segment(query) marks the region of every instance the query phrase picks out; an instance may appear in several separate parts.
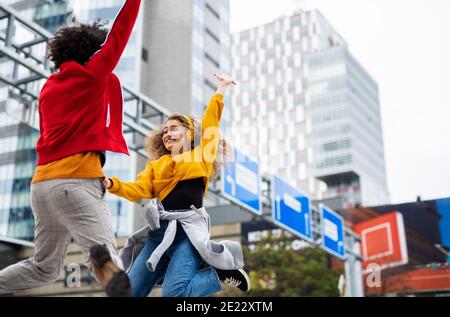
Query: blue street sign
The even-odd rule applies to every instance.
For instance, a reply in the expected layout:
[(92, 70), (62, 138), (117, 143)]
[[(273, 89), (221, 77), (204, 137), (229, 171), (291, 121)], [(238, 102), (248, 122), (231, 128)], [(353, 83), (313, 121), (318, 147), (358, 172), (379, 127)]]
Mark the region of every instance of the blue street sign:
[(277, 176), (273, 176), (271, 192), (272, 192), (272, 216), (275, 223), (279, 226), (306, 240), (311, 241), (312, 239), (311, 224), (311, 212), (310, 199), (299, 191)]
[(342, 217), (332, 210), (324, 205), (319, 204), (321, 219), (322, 243), (322, 248), (328, 252), (344, 260), (346, 256), (345, 250), (344, 235), (344, 221)]
[(258, 215), (262, 215), (262, 209), (260, 193), (260, 169), (258, 163), (234, 149), (234, 159), (230, 162), (226, 162), (221, 174), (221, 188), (223, 196), (246, 209)]

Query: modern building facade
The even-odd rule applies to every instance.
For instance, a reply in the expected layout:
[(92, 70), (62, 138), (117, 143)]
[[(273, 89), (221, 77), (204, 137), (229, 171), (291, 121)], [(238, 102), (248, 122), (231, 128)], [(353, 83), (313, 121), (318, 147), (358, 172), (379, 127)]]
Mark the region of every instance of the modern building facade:
[(378, 89), (377, 84), (351, 54), (346, 42), (333, 28), (318, 10), (296, 12), (291, 16), (283, 16), (270, 23), (232, 35), (232, 73), (240, 84), (232, 95), (233, 113), (232, 140), (236, 146), (252, 156), (261, 163), (263, 172), (279, 175), (315, 199), (323, 199), (338, 196), (345, 196), (344, 205), (353, 206), (357, 204), (371, 205), (389, 202), (386, 177)]
[[(173, 112), (190, 113), (200, 117), (211, 96), (216, 92), (217, 83), (213, 75), (219, 72), (230, 73), (230, 63), (229, 1), (211, 0), (190, 0), (186, 1), (168, 0), (154, 0), (145, 2), (144, 24), (143, 31), (143, 57), (141, 90), (161, 105)], [(230, 120), (230, 114), (226, 109), (223, 115), (226, 122)]]

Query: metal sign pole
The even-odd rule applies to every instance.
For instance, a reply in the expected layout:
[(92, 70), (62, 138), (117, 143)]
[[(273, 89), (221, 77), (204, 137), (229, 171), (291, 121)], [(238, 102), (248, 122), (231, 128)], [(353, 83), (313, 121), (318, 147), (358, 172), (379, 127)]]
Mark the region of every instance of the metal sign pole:
[(347, 237), (348, 254), (345, 263), (346, 292), (345, 295), (349, 297), (364, 297), (364, 293), (361, 256), (359, 255), (360, 251), (360, 243), (357, 236), (352, 232), (347, 231), (348, 234)]

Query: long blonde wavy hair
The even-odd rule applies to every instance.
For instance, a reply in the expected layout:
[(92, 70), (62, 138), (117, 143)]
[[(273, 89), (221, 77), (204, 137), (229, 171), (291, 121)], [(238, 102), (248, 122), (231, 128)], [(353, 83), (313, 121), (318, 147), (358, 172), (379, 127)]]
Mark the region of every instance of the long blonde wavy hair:
[[(149, 135), (145, 140), (145, 150), (149, 155), (151, 160), (157, 160), (163, 156), (171, 153), (165, 146), (163, 142), (164, 128), (165, 124), (170, 120), (178, 120), (189, 132), (190, 124), (187, 120), (189, 118), (194, 129), (194, 137), (191, 141), (191, 150), (194, 150), (195, 145), (200, 144), (200, 140), (202, 135), (201, 125), (202, 121), (201, 120), (190, 115), (185, 115), (177, 113), (174, 113), (166, 119), (163, 125)], [(214, 181), (220, 174), (221, 167), (227, 162), (227, 158), (231, 157), (232, 153), (232, 148), (228, 142), (223, 137), (221, 133), (220, 135), (216, 158), (213, 164), (213, 171), (209, 179), (210, 181)]]

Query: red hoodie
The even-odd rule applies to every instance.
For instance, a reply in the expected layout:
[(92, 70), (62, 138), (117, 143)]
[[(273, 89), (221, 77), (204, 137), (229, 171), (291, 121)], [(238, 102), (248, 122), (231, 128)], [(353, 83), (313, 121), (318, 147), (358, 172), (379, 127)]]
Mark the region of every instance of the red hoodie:
[(139, 11), (141, 0), (127, 0), (121, 9), (104, 43), (84, 66), (74, 61), (67, 61), (62, 64), (59, 72), (51, 75), (42, 88), (39, 98), (40, 134), (36, 147), (38, 155), (38, 166), (78, 153), (93, 151), (110, 151), (129, 155), (127, 144), (123, 136), (122, 126), (123, 118), (123, 103), (122, 88), (118, 77), (112, 73), (117, 65), (129, 39)]

